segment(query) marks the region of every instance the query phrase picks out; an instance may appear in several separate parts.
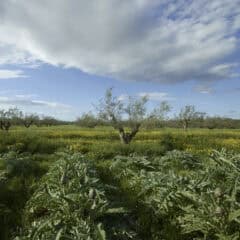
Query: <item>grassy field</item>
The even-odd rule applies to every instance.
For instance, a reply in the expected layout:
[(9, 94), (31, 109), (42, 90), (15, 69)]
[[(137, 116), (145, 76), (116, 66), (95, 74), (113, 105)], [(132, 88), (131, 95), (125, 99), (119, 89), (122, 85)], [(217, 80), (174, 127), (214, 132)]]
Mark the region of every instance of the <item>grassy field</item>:
[[(175, 239), (208, 239), (235, 240), (240, 239), (240, 169), (240, 130), (222, 130), (190, 129), (186, 132), (181, 129), (169, 129), (141, 130), (130, 145), (121, 145), (117, 132), (109, 127), (100, 127), (92, 129), (81, 128), (74, 126), (54, 126), (52, 127), (32, 127), (28, 129), (20, 127), (15, 127), (8, 132), (0, 132), (0, 239), (6, 240), (13, 239), (18, 235), (21, 240), (32, 239), (108, 239), (119, 240), (142, 239), (146, 240)], [(208, 224), (207, 218), (212, 219)], [(55, 226), (55, 222), (61, 225)]]
[[(92, 129), (86, 128), (81, 128), (74, 126), (57, 126), (55, 127), (43, 127), (39, 128), (35, 127), (29, 129), (21, 128), (12, 129), (9, 133), (0, 133), (1, 141), (1, 148), (4, 149), (13, 147), (21, 151), (21, 145), (24, 149), (26, 142), (32, 138), (39, 140), (27, 146), (29, 151), (34, 151), (34, 147), (41, 148), (36, 150), (45, 153), (49, 151), (51, 152), (53, 147), (68, 147), (84, 153), (97, 150), (98, 148), (103, 149), (107, 148), (110, 149), (120, 145), (118, 134), (115, 130), (109, 127), (100, 127)], [(146, 149), (157, 148), (158, 146), (162, 146), (162, 141), (167, 141), (167, 138), (173, 145), (174, 149), (178, 149), (188, 151), (194, 153), (208, 153), (215, 149), (219, 150), (223, 148), (238, 152), (240, 151), (240, 130), (217, 129), (213, 130), (203, 129), (190, 129), (186, 132), (181, 129), (164, 129), (146, 130), (142, 129), (137, 135), (131, 144), (133, 148), (140, 149), (141, 147), (145, 150)], [(45, 145), (49, 145), (49, 149), (42, 149)], [(35, 144), (38, 146), (31, 146)]]

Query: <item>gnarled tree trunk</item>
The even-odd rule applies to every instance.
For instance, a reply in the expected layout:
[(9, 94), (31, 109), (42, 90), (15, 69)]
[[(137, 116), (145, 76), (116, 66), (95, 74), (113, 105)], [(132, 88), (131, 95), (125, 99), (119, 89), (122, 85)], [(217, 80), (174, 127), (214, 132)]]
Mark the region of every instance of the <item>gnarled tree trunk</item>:
[(24, 121), (23, 123), (26, 128), (29, 128), (33, 123), (33, 121)]
[(123, 144), (129, 144), (135, 136), (139, 130), (140, 126), (140, 124), (138, 124), (132, 128), (130, 133), (126, 132), (125, 132), (123, 127), (120, 127), (118, 128), (120, 139)]
[(9, 130), (11, 126), (11, 122), (9, 121), (0, 121), (0, 126), (1, 130), (9, 131), (7, 130)]
[(3, 121), (0, 121), (0, 126), (1, 130), (4, 130), (4, 126)]
[(184, 120), (183, 123), (183, 128), (186, 132), (187, 131), (189, 123), (189, 121), (188, 120)]

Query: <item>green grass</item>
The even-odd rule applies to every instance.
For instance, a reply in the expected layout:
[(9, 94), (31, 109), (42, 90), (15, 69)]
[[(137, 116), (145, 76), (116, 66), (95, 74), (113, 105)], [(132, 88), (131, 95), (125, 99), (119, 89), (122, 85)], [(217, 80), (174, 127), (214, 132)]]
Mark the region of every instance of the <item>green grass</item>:
[[(98, 152), (102, 149), (109, 149), (109, 151), (116, 151), (118, 147), (123, 149), (120, 143), (117, 131), (110, 127), (99, 127), (91, 129), (68, 125), (69, 126), (39, 127), (34, 127), (27, 129), (20, 127), (14, 128), (8, 133), (0, 132), (0, 152), (6, 152), (10, 149), (16, 150), (21, 152), (42, 153), (52, 153), (58, 149), (63, 148), (69, 148), (83, 153), (92, 152)], [(140, 153), (146, 151), (152, 153), (156, 151), (157, 155), (166, 138), (171, 137), (171, 143), (175, 149), (184, 150), (194, 153), (207, 154), (214, 149), (220, 149), (225, 148), (232, 151), (240, 152), (240, 130), (230, 130), (226, 129), (220, 130), (198, 129), (190, 129), (186, 132), (181, 129), (176, 129), (162, 128), (164, 129), (146, 130), (142, 129), (137, 135), (130, 145), (130, 147), (126, 146), (126, 152), (131, 152), (135, 150)]]

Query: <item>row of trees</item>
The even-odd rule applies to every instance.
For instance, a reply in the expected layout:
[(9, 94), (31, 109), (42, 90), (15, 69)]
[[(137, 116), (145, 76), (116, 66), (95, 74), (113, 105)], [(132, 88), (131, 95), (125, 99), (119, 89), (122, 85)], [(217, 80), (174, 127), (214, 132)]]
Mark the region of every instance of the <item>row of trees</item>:
[[(141, 126), (145, 123), (149, 123), (153, 125), (159, 122), (165, 121), (167, 115), (171, 109), (170, 105), (166, 101), (163, 102), (148, 115), (147, 112), (146, 104), (148, 100), (147, 95), (141, 98), (137, 98), (129, 97), (126, 101), (122, 101), (114, 95), (113, 97), (112, 89), (108, 89), (106, 92), (105, 97), (100, 101), (96, 107), (98, 114), (96, 118), (92, 113), (85, 114), (80, 118), (76, 121), (80, 125), (86, 124), (90, 127), (94, 127), (99, 123), (106, 123), (112, 126), (117, 130), (118, 130), (121, 141), (125, 144), (129, 144), (138, 132)], [(195, 111), (195, 106), (189, 105), (182, 108), (180, 112), (178, 118), (182, 125), (185, 130), (188, 128), (190, 122), (195, 119), (199, 120), (204, 118), (205, 113)]]
[(22, 125), (28, 128), (33, 125), (40, 126), (48, 126), (65, 124), (68, 122), (60, 121), (52, 117), (48, 116), (41, 117), (36, 114), (30, 114), (24, 113), (17, 108), (11, 108), (7, 110), (2, 109), (1, 111), (0, 109), (0, 129), (5, 131), (9, 131), (10, 128), (14, 125)]
[(150, 113), (147, 113), (146, 105), (148, 101), (147, 96), (140, 98), (129, 97), (127, 100), (123, 101), (113, 95), (111, 88), (106, 91), (105, 97), (96, 105), (97, 115), (90, 113), (92, 112), (83, 114), (76, 122), (79, 126), (86, 127), (94, 127), (100, 125), (108, 125), (114, 127), (119, 133), (121, 141), (126, 144), (130, 143), (139, 130), (141, 126), (147, 128), (170, 127), (182, 127), (185, 131), (190, 127), (199, 127), (212, 129), (215, 128), (240, 128), (240, 121), (238, 120), (215, 117), (208, 117), (205, 112), (200, 112), (196, 110), (195, 106), (191, 105), (187, 105), (182, 108), (177, 116), (171, 119), (166, 116), (171, 111), (171, 107), (168, 102), (164, 101)]
[[(104, 98), (100, 100), (96, 106), (97, 115), (90, 113), (83, 114), (81, 117), (76, 120), (76, 124), (83, 127), (94, 127), (100, 125), (104, 125), (111, 126), (118, 131), (121, 141), (126, 144), (130, 143), (138, 132), (141, 126), (146, 128), (169, 127), (183, 127), (184, 130), (187, 130), (190, 124), (194, 127), (206, 127), (210, 129), (217, 128), (240, 128), (240, 121), (238, 120), (219, 118), (211, 118), (206, 116), (206, 113), (197, 111), (193, 105), (188, 105), (183, 107), (175, 118), (171, 119), (167, 117), (168, 113), (171, 111), (171, 107), (168, 102), (164, 101), (159, 104), (151, 113), (147, 113), (147, 109), (146, 105), (148, 101), (148, 97), (146, 96), (139, 98), (135, 98), (130, 96), (124, 101), (113, 95), (111, 88), (106, 91)], [(0, 110), (0, 128), (3, 130), (8, 131), (12, 125), (23, 125), (27, 128), (34, 124), (37, 126), (48, 126), (66, 124), (71, 124), (71, 122), (60, 121), (52, 117), (44, 117), (40, 118), (37, 114), (25, 114), (16, 108), (5, 110)]]
[[(112, 94), (112, 89), (107, 89), (105, 96), (99, 103), (96, 108), (98, 113), (99, 118), (108, 122), (117, 130), (118, 130), (121, 141), (125, 144), (130, 143), (135, 136), (139, 130), (141, 125), (146, 121), (161, 121), (166, 119), (166, 115), (170, 112), (171, 108), (169, 104), (165, 101), (163, 102), (148, 115), (147, 116), (147, 111), (146, 104), (148, 100), (147, 95), (140, 98), (134, 98), (129, 96), (128, 100), (123, 102)], [(195, 106), (189, 105), (180, 110), (179, 117), (185, 131), (188, 127), (190, 122), (194, 119), (204, 119), (205, 113), (195, 111)]]
[(87, 113), (84, 113), (81, 117), (76, 120), (77, 125), (92, 128), (101, 125), (119, 126), (120, 123), (130, 126), (138, 122), (137, 126), (141, 123), (144, 127), (151, 128), (160, 127), (164, 125), (168, 122), (178, 122), (173, 125), (178, 128), (180, 122), (182, 127), (186, 130), (189, 126), (190, 122), (196, 121), (201, 122), (205, 119), (206, 113), (196, 111), (195, 106), (191, 105), (188, 105), (182, 108), (178, 116), (173, 119), (169, 119), (167, 115), (172, 109), (168, 102), (164, 101), (149, 114), (147, 114), (146, 104), (148, 100), (147, 96), (143, 97), (139, 99), (134, 99), (133, 97), (129, 96), (128, 100), (124, 102), (120, 100), (112, 94), (112, 89), (108, 89), (103, 100), (102, 98), (99, 103), (96, 107), (97, 115), (95, 115), (91, 112)]

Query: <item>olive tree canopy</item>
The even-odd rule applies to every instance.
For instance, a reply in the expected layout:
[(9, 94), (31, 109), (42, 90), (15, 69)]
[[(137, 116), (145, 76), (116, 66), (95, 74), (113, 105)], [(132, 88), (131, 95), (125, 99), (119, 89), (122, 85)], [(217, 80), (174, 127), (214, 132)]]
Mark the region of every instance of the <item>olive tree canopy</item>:
[(206, 113), (202, 112), (197, 112), (194, 105), (186, 105), (186, 106), (182, 108), (179, 114), (179, 117), (178, 117), (182, 123), (184, 130), (187, 130), (188, 127), (190, 122), (193, 120), (199, 119), (203, 119)]
[(39, 123), (40, 119), (38, 115), (36, 114), (22, 114), (21, 118), (23, 125), (27, 128), (29, 128), (31, 125), (35, 124), (37, 125)]
[(150, 118), (153, 118), (159, 120), (165, 120), (166, 118), (166, 116), (171, 110), (172, 109), (170, 105), (167, 101), (163, 101), (159, 104), (160, 105), (155, 108), (154, 109), (150, 116)]
[[(117, 130), (118, 130), (121, 141), (125, 144), (129, 144), (138, 132), (146, 114), (146, 104), (148, 100), (146, 96), (139, 98), (129, 97), (124, 101), (120, 100), (118, 97), (114, 96), (113, 97), (112, 88), (106, 90), (105, 96), (99, 103), (96, 107), (100, 118), (111, 123), (112, 126)], [(125, 130), (127, 126), (129, 130)]]
[(21, 111), (20, 111), (16, 108), (11, 108), (7, 110), (1, 109), (0, 112), (0, 129), (3, 130), (8, 131), (12, 125), (16, 123), (21, 117)]

